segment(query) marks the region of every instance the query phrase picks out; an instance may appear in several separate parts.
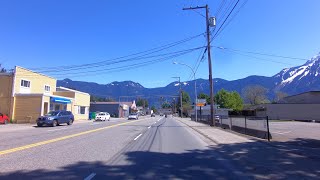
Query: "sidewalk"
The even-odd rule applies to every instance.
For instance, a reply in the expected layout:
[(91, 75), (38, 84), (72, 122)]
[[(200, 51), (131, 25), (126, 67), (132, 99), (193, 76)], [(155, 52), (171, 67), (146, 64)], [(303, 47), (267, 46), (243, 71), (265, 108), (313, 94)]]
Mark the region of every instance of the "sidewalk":
[(190, 118), (176, 118), (176, 119), (190, 127), (201, 134), (207, 137), (214, 142), (218, 144), (226, 144), (245, 143), (254, 142), (254, 140), (228, 132), (218, 128), (209, 126), (209, 125), (198, 122), (192, 121), (191, 122)]

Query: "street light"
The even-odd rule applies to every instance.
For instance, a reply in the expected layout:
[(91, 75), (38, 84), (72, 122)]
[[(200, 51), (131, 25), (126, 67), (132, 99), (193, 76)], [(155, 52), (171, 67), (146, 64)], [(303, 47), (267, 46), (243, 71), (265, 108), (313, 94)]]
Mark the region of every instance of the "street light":
[(171, 77), (174, 78), (179, 79), (179, 85), (180, 89), (179, 89), (180, 103), (180, 113), (181, 119), (183, 117), (182, 114), (183, 110), (182, 101), (182, 91), (181, 86), (180, 77)]
[(197, 98), (196, 83), (196, 79), (195, 74), (196, 74), (193, 68), (190, 66), (186, 64), (178, 62), (173, 62), (173, 64), (176, 64), (186, 66), (191, 70), (193, 74), (195, 86), (194, 84), (195, 88), (195, 91), (194, 89), (195, 93), (195, 101), (194, 105), (195, 109), (195, 119), (197, 122), (197, 107), (196, 109), (197, 105), (196, 107), (197, 102)]

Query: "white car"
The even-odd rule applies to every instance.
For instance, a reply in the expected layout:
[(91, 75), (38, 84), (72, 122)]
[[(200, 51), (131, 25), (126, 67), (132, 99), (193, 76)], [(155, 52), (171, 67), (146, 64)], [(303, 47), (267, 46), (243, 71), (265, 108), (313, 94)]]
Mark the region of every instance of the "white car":
[(137, 120), (139, 117), (138, 113), (132, 113), (128, 116), (128, 120), (133, 119)]
[(106, 112), (101, 112), (97, 114), (95, 120), (98, 121), (106, 121), (106, 120), (110, 121), (110, 114)]

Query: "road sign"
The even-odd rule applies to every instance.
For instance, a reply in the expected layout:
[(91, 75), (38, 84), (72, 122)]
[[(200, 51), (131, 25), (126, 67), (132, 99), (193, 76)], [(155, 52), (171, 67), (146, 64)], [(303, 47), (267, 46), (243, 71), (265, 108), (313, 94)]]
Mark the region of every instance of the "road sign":
[(206, 102), (206, 99), (197, 99), (196, 107), (197, 106), (205, 106)]

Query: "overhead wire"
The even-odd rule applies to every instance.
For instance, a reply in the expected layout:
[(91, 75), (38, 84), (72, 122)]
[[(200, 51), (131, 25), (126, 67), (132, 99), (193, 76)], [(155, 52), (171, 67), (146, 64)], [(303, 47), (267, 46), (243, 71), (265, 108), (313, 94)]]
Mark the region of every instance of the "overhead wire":
[[(194, 48), (182, 51), (176, 51), (179, 53), (172, 53), (168, 54), (171, 56), (167, 56), (156, 59), (151, 60), (133, 64), (129, 64), (125, 66), (121, 66), (110, 68), (99, 69), (99, 71), (95, 70), (88, 70), (70, 73), (66, 72), (61, 72), (57, 74), (49, 74), (49, 76), (53, 76), (57, 77), (61, 76), (66, 77), (71, 77), (67, 75), (71, 75), (74, 76), (80, 74), (88, 76), (92, 73), (99, 75), (102, 75), (96, 72), (103, 71), (103, 73), (107, 73), (116, 72), (122, 70), (129, 70), (133, 68), (137, 67), (137, 68), (152, 64), (170, 59), (184, 55), (203, 48), (205, 47), (196, 47), (198, 48)], [(27, 76), (26, 73), (25, 76)]]
[(241, 5), (230, 19), (226, 24), (221, 30), (221, 31), (217, 33), (216, 37), (219, 36), (222, 31), (230, 24), (240, 11), (246, 4), (248, 1), (249, 0), (245, 0)]
[(295, 57), (285, 56), (273, 54), (263, 53), (251, 51), (245, 51), (237, 49), (223, 47), (215, 46), (211, 46), (217, 48), (217, 49), (224, 50), (235, 51), (249, 54), (253, 54), (257, 55), (266, 56), (280, 58), (290, 59), (294, 60), (298, 60), (303, 61), (309, 60), (311, 59), (303, 58)]
[(211, 41), (217, 37), (217, 35), (223, 26), (230, 16), (234, 10), (237, 6), (240, 0), (237, 0), (237, 1), (234, 5), (231, 10), (228, 14), (226, 18), (225, 18), (223, 22), (219, 27), (215, 34), (212, 36)]
[[(76, 65), (58, 66), (55, 67), (56, 70), (67, 69), (69, 70), (73, 68), (85, 67), (89, 66), (100, 65), (106, 63), (110, 61), (113, 61), (129, 57), (138, 55), (141, 55), (139, 56), (139, 57), (155, 53), (178, 45), (189, 41), (194, 39), (203, 35), (205, 33), (203, 33), (193, 36), (171, 43), (161, 46), (147, 50), (119, 57), (101, 61), (92, 63), (81, 64)], [(28, 69), (35, 70), (46, 70), (51, 68), (53, 67), (39, 67), (37, 68), (30, 68)], [(142, 55), (139, 54), (144, 54)]]

